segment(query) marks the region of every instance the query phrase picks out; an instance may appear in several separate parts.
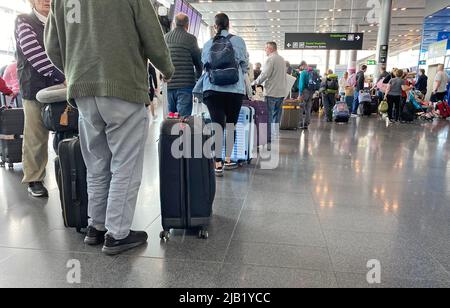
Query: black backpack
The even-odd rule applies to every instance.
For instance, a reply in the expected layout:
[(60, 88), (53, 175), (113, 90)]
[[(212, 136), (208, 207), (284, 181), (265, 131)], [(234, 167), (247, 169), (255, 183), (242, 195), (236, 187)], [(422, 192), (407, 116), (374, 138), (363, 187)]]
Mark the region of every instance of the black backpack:
[(308, 72), (309, 80), (307, 86), (307, 87), (310, 91), (314, 92), (319, 90), (321, 85), (321, 79), (317, 72), (313, 70), (313, 71)]
[(326, 84), (327, 90), (338, 91), (339, 89), (339, 84), (337, 79), (335, 78), (327, 78)]
[(236, 84), (239, 80), (239, 64), (236, 60), (235, 56), (235, 52), (230, 40), (234, 36), (230, 34), (226, 37), (220, 36), (214, 38), (211, 49), (210, 50), (208, 62), (206, 65), (206, 69), (208, 73), (210, 81), (213, 85), (222, 86), (231, 85)]
[(406, 102), (402, 107), (401, 117), (401, 121), (406, 122), (413, 122), (415, 119), (415, 109), (414, 105), (410, 102)]

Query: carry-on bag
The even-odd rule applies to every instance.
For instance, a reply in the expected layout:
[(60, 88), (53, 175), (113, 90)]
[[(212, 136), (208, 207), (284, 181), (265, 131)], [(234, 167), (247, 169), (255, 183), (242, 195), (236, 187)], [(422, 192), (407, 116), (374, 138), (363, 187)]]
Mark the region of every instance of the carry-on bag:
[[(234, 162), (242, 163), (246, 163), (250, 164), (256, 153), (255, 140), (256, 142), (255, 117), (255, 109), (252, 107), (242, 106), (239, 116), (237, 124), (235, 130), (235, 141), (231, 155), (230, 159)], [(225, 149), (225, 145), (223, 148), (222, 155), (223, 159), (227, 158), (226, 157)], [(226, 132), (224, 132), (224, 146), (226, 143)]]
[(413, 122), (415, 119), (415, 110), (416, 110), (414, 106), (411, 102), (406, 102), (404, 103), (403, 104), (401, 110), (400, 118), (401, 122)]
[(271, 142), (271, 127), (269, 119), (269, 113), (267, 103), (263, 101), (258, 101), (252, 100), (254, 101), (243, 101), (243, 106), (249, 107), (253, 107), (255, 111), (255, 118), (254, 116), (255, 121), (257, 138), (257, 146), (263, 146)]
[(75, 108), (66, 100), (67, 96), (67, 87), (63, 84), (58, 85), (46, 88), (38, 92), (36, 96), (37, 100), (42, 103), (44, 107), (41, 112), (44, 126), (50, 131), (57, 132), (67, 132), (78, 133), (78, 122), (79, 114), (77, 109)]
[(87, 169), (81, 151), (80, 142), (78, 137), (70, 139), (66, 139), (60, 142), (58, 152), (59, 156), (55, 161), (55, 170), (58, 187), (59, 187), (63, 219), (65, 227), (70, 228), (75, 228), (78, 233), (88, 226), (88, 203), (87, 180)]
[(78, 132), (78, 119), (79, 117), (78, 110), (73, 107), (67, 102), (60, 102), (56, 103), (46, 104), (42, 110), (42, 117), (44, 125), (49, 131), (56, 132)]
[[(160, 234), (161, 239), (168, 240), (171, 229), (191, 229), (199, 230), (199, 238), (208, 238), (208, 228), (212, 215), (212, 210), (216, 189), (216, 181), (214, 169), (214, 159), (203, 151), (203, 145), (212, 135), (203, 133), (205, 124), (201, 117), (188, 117), (180, 119), (171, 118), (163, 121), (161, 128), (159, 143), (160, 193), (162, 224), (163, 230)], [(180, 150), (174, 154), (173, 149)]]
[(378, 110), (379, 113), (382, 114), (387, 113), (389, 109), (389, 106), (387, 101), (383, 100), (380, 104)]
[[(302, 118), (303, 113), (302, 104), (300, 100), (284, 100), (282, 108), (282, 114), (280, 126), (280, 130), (295, 130), (299, 128), (300, 122)], [(304, 122), (304, 116), (303, 119)]]
[(449, 102), (444, 101), (437, 104), (437, 108), (439, 111), (440, 116), (444, 119), (448, 119), (446, 118), (450, 117), (450, 107), (448, 103)]
[(362, 90), (362, 91), (359, 92), (359, 103), (361, 104), (366, 102), (368, 103), (372, 102), (372, 96), (370, 92)]
[(345, 102), (341, 102), (336, 104), (333, 110), (333, 118), (335, 122), (342, 123), (348, 123), (351, 115), (347, 105)]
[(5, 106), (1, 106), (0, 109), (0, 166), (3, 167), (7, 164), (10, 169), (13, 168), (15, 163), (22, 163), (22, 149), (24, 125), (24, 112), (22, 108), (13, 108)]

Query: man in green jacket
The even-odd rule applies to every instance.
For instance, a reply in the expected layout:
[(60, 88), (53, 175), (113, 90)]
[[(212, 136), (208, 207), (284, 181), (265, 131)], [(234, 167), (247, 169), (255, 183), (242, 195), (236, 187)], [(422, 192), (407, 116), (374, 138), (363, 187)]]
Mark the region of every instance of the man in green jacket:
[(174, 69), (158, 18), (150, 0), (101, 0), (76, 2), (53, 0), (51, 7), (51, 11), (45, 32), (45, 43), (48, 56), (57, 68), (64, 72), (68, 87), (68, 99), (76, 101), (80, 114), (80, 142), (88, 173), (89, 215), (90, 219), (85, 242), (90, 245), (99, 245), (104, 243), (103, 252), (111, 256), (146, 243), (148, 237), (145, 232), (136, 232), (130, 230), (134, 215), (142, 175), (144, 152), (147, 137), (149, 121), (145, 106), (148, 101), (148, 88), (147, 63), (148, 59), (168, 80), (173, 75)]

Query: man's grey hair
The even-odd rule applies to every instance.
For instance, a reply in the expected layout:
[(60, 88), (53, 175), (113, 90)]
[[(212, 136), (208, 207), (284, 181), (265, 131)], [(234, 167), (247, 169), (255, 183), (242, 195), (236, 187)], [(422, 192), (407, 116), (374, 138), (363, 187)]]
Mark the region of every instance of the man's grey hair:
[(186, 14), (182, 13), (178, 13), (175, 18), (175, 22), (177, 27), (185, 27), (189, 25), (189, 18)]

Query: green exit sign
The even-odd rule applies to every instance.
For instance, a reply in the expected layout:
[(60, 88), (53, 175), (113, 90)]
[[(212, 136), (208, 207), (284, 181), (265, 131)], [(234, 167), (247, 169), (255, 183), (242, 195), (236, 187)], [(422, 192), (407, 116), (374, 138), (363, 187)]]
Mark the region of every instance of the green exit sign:
[(374, 60), (368, 60), (367, 65), (377, 65), (377, 62)]

